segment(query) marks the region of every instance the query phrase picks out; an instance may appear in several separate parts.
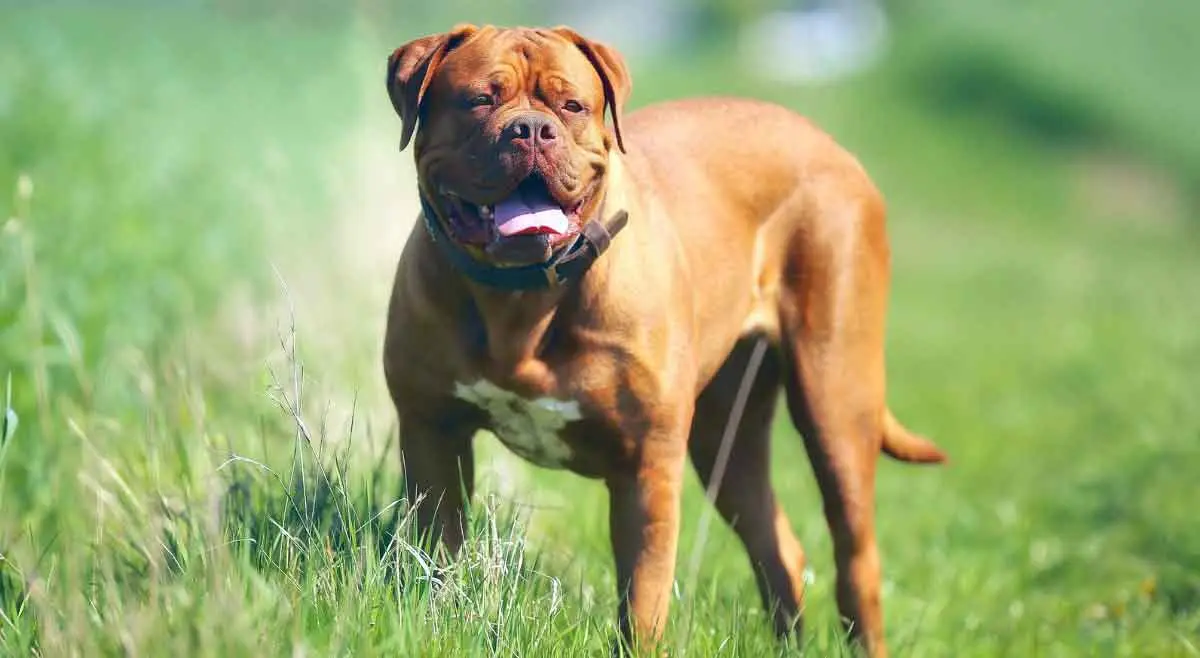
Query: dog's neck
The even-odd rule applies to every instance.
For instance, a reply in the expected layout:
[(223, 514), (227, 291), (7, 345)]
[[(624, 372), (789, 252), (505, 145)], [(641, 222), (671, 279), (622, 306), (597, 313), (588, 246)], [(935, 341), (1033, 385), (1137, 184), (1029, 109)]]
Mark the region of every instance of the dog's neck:
[[(602, 257), (596, 260), (585, 274), (569, 285), (536, 290), (510, 291), (483, 285), (464, 278), (482, 322), (487, 344), (487, 357), (493, 366), (503, 371), (519, 369), (522, 364), (538, 363), (541, 354), (551, 341), (555, 318), (563, 311), (567, 297), (578, 298), (580, 288), (605, 284), (610, 259)], [(622, 160), (616, 153), (610, 153), (606, 176), (604, 201), (592, 221), (602, 221), (614, 213), (625, 208), (628, 202), (622, 182), (624, 171)], [(618, 248), (615, 242), (609, 250)]]
[(504, 291), (469, 282), (468, 286), (483, 326), (486, 342), (486, 357), (490, 365), (505, 374), (527, 361), (537, 360), (549, 341), (551, 329), (567, 291), (561, 288), (532, 291)]

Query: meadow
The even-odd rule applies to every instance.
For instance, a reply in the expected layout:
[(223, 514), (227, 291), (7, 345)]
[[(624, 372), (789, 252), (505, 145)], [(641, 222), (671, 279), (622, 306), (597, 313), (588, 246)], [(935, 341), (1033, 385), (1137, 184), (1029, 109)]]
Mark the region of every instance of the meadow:
[[(428, 10), (413, 21), (377, 20), (366, 1), (355, 11), (327, 8), (304, 20), (234, 2), (222, 11), (134, 3), (101, 9), (59, 3), (2, 7), (0, 72), (0, 459), (0, 656), (607, 656), (616, 604), (602, 485), (566, 474), (537, 470), (480, 436), (481, 481), (470, 544), (452, 570), (436, 575), (420, 549), (392, 538), (392, 526), (407, 524), (395, 453), (395, 426), (378, 362), (390, 273), (416, 212), (411, 155), (396, 153), (399, 129), (383, 90), (383, 60), (396, 44), (453, 21)], [(1076, 105), (1019, 124), (988, 111), (935, 111), (945, 89), (921, 83), (964, 13), (947, 11), (922, 40), (872, 72), (834, 86), (801, 89), (753, 81), (714, 48), (686, 57), (632, 62), (636, 106), (684, 94), (737, 93), (775, 100), (807, 114), (857, 154), (889, 198), (894, 270), (888, 357), (891, 406), (907, 425), (935, 438), (952, 456), (945, 468), (881, 464), (878, 498), (888, 640), (896, 656), (1200, 656), (1200, 524), (1195, 521), (1200, 462), (1200, 235), (1195, 220), (1200, 139), (1185, 120), (1157, 122), (1145, 68), (1112, 66), (1108, 77), (1077, 95), (1087, 131), (1057, 130)], [(774, 482), (811, 562), (806, 645), (779, 647), (772, 638), (737, 538), (716, 522), (702, 545), (696, 539), (707, 506), (696, 480), (688, 482), (670, 646), (676, 656), (848, 655), (835, 614), (829, 538), (800, 438), (782, 414), (774, 438)], [(1061, 61), (1048, 51), (979, 39), (998, 50), (956, 61), (968, 70), (999, 51), (1018, 72), (1026, 59)], [(1193, 86), (1164, 86), (1164, 101), (1196, 108)], [(454, 18), (488, 21), (511, 3)]]

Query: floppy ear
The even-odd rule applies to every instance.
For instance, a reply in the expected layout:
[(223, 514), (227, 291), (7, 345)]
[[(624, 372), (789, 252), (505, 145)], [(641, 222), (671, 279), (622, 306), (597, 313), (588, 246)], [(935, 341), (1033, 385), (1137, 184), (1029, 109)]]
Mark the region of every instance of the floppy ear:
[(623, 58), (614, 48), (586, 38), (567, 27), (557, 27), (552, 31), (566, 38), (577, 46), (589, 60), (601, 78), (606, 104), (612, 117), (614, 131), (618, 147), (621, 151), (625, 152), (620, 124), (623, 108), (630, 95), (632, 84), (629, 73)]
[(418, 38), (396, 49), (388, 58), (386, 85), (392, 105), (402, 121), (401, 152), (409, 144), (415, 130), (421, 102), (437, 68), (447, 53), (478, 30), (477, 26), (461, 23), (446, 33)]

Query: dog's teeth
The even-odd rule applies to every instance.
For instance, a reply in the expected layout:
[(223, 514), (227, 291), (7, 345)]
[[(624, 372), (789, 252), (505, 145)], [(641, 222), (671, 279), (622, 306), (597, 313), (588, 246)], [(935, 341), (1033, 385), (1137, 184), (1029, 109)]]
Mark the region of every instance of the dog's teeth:
[(494, 214), (494, 206), (485, 205), (480, 207), (480, 216), (485, 219), (491, 219)]

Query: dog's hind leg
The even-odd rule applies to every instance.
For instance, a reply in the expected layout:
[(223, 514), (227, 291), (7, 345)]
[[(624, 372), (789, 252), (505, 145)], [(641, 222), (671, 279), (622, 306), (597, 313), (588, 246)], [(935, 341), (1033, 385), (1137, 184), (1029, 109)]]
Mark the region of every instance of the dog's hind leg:
[(753, 340), (742, 340), (736, 347), (713, 379), (698, 398), (689, 443), (690, 458), (706, 489), (716, 486), (715, 506), (743, 543), (752, 564), (763, 605), (773, 614), (775, 631), (781, 635), (799, 629), (803, 595), (804, 553), (775, 497), (770, 481), (770, 432), (779, 393), (780, 363), (777, 349), (769, 345), (751, 386), (726, 462), (719, 464), (724, 431), (736, 402), (756, 344)]
[(880, 588), (880, 560), (875, 531), (875, 475), (886, 427), (884, 340), (889, 258), (880, 203), (837, 203), (841, 215), (827, 214), (812, 232), (790, 242), (782, 279), (780, 314), (788, 405), (793, 421), (803, 437), (821, 493), (835, 552), (837, 604), (850, 633), (875, 658), (886, 656)]

